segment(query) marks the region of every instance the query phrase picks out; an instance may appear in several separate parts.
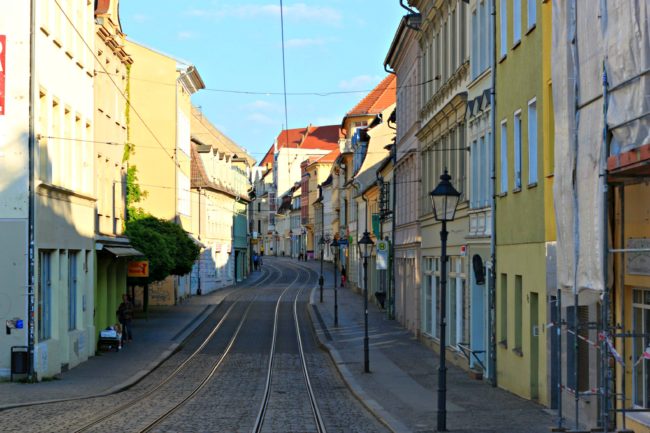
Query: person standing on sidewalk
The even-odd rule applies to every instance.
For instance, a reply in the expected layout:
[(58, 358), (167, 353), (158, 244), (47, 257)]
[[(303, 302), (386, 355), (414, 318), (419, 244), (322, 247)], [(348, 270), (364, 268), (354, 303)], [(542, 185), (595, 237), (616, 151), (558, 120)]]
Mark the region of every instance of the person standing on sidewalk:
[(128, 341), (132, 341), (132, 328), (131, 330), (133, 315), (133, 304), (131, 303), (127, 294), (122, 294), (122, 302), (119, 306), (117, 312), (119, 322), (122, 326), (122, 342)]

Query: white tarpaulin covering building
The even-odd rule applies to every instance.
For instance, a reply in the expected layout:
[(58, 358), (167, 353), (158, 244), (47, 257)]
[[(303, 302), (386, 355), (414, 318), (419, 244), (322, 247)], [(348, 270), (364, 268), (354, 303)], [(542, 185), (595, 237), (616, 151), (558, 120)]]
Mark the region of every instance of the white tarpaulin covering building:
[(555, 124), (555, 177), (554, 190), (557, 225), (557, 267), (558, 285), (569, 292), (580, 294), (579, 301), (583, 306), (598, 300), (604, 288), (607, 231), (604, 212), (605, 167), (607, 158), (650, 143), (650, 3), (646, 0), (553, 0), (553, 15), (552, 76)]

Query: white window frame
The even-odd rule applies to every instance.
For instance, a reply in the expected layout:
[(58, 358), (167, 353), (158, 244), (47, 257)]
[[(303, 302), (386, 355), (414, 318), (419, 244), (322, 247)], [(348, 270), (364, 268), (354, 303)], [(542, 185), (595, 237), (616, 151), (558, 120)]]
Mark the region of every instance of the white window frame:
[(531, 186), (537, 184), (538, 180), (538, 117), (536, 103), (536, 98), (532, 98), (527, 104), (528, 108), (527, 118), (528, 124), (527, 132), (528, 134), (528, 185)]
[(503, 119), (501, 122), (500, 149), (500, 191), (502, 194), (507, 193), (508, 189), (508, 148), (507, 125), (507, 120)]
[(521, 41), (521, 31), (522, 15), (521, 0), (513, 0), (513, 45), (515, 45)]
[(514, 176), (513, 186), (515, 191), (520, 190), (522, 186), (522, 137), (521, 128), (522, 130), (521, 109), (514, 112), (513, 138)]
[(500, 56), (503, 57), (507, 55), (507, 34), (508, 28), (507, 5), (507, 0), (500, 0), (500, 8), (499, 12), (500, 16)]

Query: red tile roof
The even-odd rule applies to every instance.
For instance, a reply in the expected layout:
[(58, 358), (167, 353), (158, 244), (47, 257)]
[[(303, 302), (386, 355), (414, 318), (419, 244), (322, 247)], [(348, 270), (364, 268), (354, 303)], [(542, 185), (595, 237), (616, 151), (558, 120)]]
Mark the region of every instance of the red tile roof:
[(300, 147), (310, 149), (322, 149), (329, 150), (338, 149), (338, 142), (341, 137), (341, 130), (339, 125), (329, 125), (327, 126), (310, 126), (309, 131), (304, 141)]
[[(338, 149), (338, 139), (342, 137), (339, 125), (315, 126), (310, 125), (306, 128), (297, 128), (281, 131), (276, 138), (278, 149), (285, 148), (321, 149), (330, 150)], [(273, 158), (274, 146), (271, 146), (264, 157), (260, 162), (260, 166), (265, 166), (273, 162)]]
[(316, 161), (318, 163), (332, 163), (337, 159), (340, 154), (340, 150), (338, 148), (323, 156)]
[(390, 74), (385, 78), (351, 110), (347, 114), (347, 116), (356, 115), (362, 115), (366, 114), (370, 115), (379, 114), (388, 107), (396, 102), (396, 77), (394, 74)]
[(96, 3), (95, 11), (95, 15), (100, 15), (107, 14), (110, 10), (110, 0), (97, 0)]

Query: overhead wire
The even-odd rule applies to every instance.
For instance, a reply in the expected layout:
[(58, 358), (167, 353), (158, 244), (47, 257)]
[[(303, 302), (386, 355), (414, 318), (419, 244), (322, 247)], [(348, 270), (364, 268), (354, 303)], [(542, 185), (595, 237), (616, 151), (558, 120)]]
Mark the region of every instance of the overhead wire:
[[(287, 96), (311, 96), (326, 97), (330, 96), (354, 94), (364, 93), (368, 93), (374, 90), (384, 91), (385, 90), (394, 90), (398, 91), (407, 88), (419, 87), (437, 81), (434, 79), (429, 79), (418, 83), (397, 85), (388, 85), (371, 89), (342, 90), (338, 91), (313, 91), (291, 92), (286, 92)], [(206, 87), (200, 90), (203, 92), (211, 92), (250, 95), (269, 96), (284, 96), (284, 92), (270, 91), (265, 91), (234, 89), (227, 89)], [(134, 77), (130, 77), (130, 80), (140, 81), (167, 86), (174, 86), (174, 84), (161, 81)], [(120, 74), (98, 71), (98, 72), (116, 76), (122, 76)]]
[(286, 76), (285, 48), (284, 28), (283, 9), (283, 2), (284, 1), (280, 0), (280, 9), (281, 29), (282, 51), (282, 62), (283, 84), (284, 107), (285, 121), (285, 135), (286, 143), (289, 143), (289, 133), (288, 114)]

